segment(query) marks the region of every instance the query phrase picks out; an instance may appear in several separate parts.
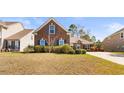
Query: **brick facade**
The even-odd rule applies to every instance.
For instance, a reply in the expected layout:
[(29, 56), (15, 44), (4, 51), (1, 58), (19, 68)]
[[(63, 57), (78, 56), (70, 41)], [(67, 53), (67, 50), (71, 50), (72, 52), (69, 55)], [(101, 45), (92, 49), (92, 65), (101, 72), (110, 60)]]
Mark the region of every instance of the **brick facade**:
[[(49, 22), (39, 30), (37, 31), (37, 35), (35, 35), (35, 45), (39, 45), (39, 40), (43, 39), (46, 40), (46, 45), (50, 44), (51, 45), (58, 45), (58, 40), (63, 39), (64, 40), (64, 44), (69, 44), (70, 42), (69, 38), (70, 40), (70, 36), (67, 31), (66, 31), (55, 22), (52, 20)], [(55, 25), (55, 34), (50, 34), (50, 37), (49, 34), (49, 25), (51, 25), (51, 24)]]
[[(51, 18), (48, 20), (42, 25), (37, 29), (35, 31), (36, 35), (35, 36), (35, 45), (41, 45), (41, 43), (42, 39), (45, 43), (45, 45), (59, 45), (60, 42), (58, 41), (62, 39), (63, 41), (64, 39), (64, 44), (67, 44), (73, 47), (77, 47), (79, 44), (80, 48), (83, 48), (88, 49), (92, 46), (90, 45), (93, 45), (93, 42), (88, 41), (80, 38), (72, 37), (71, 38), (71, 34), (64, 28), (55, 20), (52, 18)], [(54, 26), (55, 28), (55, 33), (50, 34), (50, 25)]]

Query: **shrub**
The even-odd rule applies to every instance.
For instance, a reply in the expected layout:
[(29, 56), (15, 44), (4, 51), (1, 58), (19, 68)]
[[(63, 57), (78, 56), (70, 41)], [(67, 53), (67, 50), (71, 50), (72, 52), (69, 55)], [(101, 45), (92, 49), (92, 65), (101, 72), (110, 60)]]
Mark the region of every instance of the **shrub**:
[(38, 53), (47, 53), (50, 52), (48, 51), (53, 52), (53, 49), (55, 49), (51, 46), (42, 46), (38, 45), (34, 47), (35, 52)]
[(60, 50), (61, 53), (70, 54), (74, 54), (75, 52), (73, 48), (68, 45), (63, 45)]
[(74, 49), (70, 51), (69, 50), (69, 54), (75, 54), (75, 50)]
[(87, 51), (84, 49), (76, 49), (75, 52), (77, 54), (86, 54)]
[(29, 47), (24, 48), (23, 52), (24, 50), (24, 53), (33, 53), (34, 51), (34, 46), (27, 46)]
[(53, 47), (45, 46), (44, 47), (44, 51), (45, 53), (49, 53), (49, 50), (51, 53), (51, 48)]
[(61, 47), (63, 46), (55, 46), (54, 48), (53, 46), (52, 52), (57, 53), (61, 53)]
[(34, 49), (36, 53), (40, 53), (45, 52), (45, 47), (43, 46), (38, 45), (34, 47)]
[(37, 53), (41, 53), (46, 52), (44, 53), (49, 53), (49, 51), (52, 53), (58, 53), (71, 54), (76, 54), (74, 53), (79, 54), (86, 54), (86, 50), (82, 49), (78, 49), (74, 50), (71, 46), (67, 45), (59, 46), (40, 46), (38, 45), (34, 47), (35, 52)]
[(85, 49), (81, 49), (82, 54), (86, 54), (87, 51)]
[(81, 49), (76, 49), (75, 52), (77, 54), (81, 54), (82, 53)]

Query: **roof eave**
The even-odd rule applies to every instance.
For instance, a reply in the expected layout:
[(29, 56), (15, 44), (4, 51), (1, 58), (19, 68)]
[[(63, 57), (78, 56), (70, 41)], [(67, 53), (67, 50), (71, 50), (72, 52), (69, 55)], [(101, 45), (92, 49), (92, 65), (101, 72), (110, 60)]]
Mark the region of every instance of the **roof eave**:
[(50, 18), (45, 22), (38, 28), (33, 32), (37, 32), (50, 22), (52, 20), (57, 24), (64, 30), (67, 32), (69, 32), (60, 24), (52, 17)]

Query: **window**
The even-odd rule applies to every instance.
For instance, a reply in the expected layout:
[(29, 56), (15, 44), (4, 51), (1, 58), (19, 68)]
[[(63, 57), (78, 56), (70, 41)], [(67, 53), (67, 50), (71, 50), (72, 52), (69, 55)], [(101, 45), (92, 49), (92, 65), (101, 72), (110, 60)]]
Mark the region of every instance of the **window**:
[(49, 24), (49, 33), (51, 34), (55, 34), (55, 25), (51, 24), (50, 26)]
[(84, 48), (86, 49), (90, 49), (90, 45), (85, 45)]
[(40, 41), (40, 45), (43, 46), (45, 46), (45, 40), (41, 39)]
[(121, 33), (120, 37), (121, 39), (124, 38), (124, 33)]
[(15, 49), (19, 49), (19, 41), (15, 41)]
[(8, 48), (11, 48), (12, 42), (10, 41), (8, 41)]
[(76, 49), (80, 49), (80, 44), (76, 44)]
[(64, 45), (64, 40), (62, 39), (59, 40), (59, 45)]
[(124, 45), (123, 45), (120, 47), (124, 49)]

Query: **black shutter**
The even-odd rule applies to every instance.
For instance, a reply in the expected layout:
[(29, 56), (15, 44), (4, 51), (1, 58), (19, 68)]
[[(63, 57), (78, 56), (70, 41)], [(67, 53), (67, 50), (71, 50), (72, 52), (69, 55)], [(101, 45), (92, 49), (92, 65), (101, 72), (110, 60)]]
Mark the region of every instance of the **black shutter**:
[(48, 45), (48, 43), (45, 39), (45, 45)]
[(38, 40), (38, 45), (40, 45), (40, 40)]

